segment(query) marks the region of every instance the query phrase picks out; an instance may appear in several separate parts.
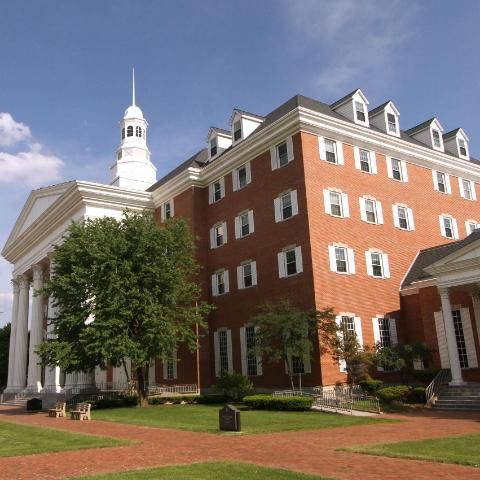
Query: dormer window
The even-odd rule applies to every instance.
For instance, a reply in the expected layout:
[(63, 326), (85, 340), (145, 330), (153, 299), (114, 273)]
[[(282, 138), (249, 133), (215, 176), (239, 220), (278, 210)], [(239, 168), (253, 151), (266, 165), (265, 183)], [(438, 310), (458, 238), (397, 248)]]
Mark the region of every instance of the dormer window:
[(210, 157), (212, 158), (216, 156), (217, 154), (217, 138), (215, 137), (210, 140)]
[(459, 147), (459, 151), (461, 156), (467, 156), (467, 151), (466, 144), (464, 139), (459, 138), (458, 141)]
[(441, 148), (440, 133), (438, 130), (433, 129), (432, 132), (432, 136), (433, 144), (434, 148)]
[(132, 137), (133, 135), (133, 126), (128, 126), (127, 129), (127, 137)]
[(392, 133), (397, 133), (397, 126), (396, 117), (395, 115), (391, 113), (387, 113), (388, 131)]
[(234, 122), (233, 129), (234, 141), (237, 141), (241, 139), (242, 137), (242, 133), (241, 120), (236, 120), (238, 121)]
[(364, 122), (366, 121), (365, 110), (365, 106), (362, 102), (356, 101), (355, 102), (355, 109), (357, 121)]
[(136, 137), (140, 137), (141, 139), (142, 135), (142, 128), (139, 126), (137, 126), (136, 129)]

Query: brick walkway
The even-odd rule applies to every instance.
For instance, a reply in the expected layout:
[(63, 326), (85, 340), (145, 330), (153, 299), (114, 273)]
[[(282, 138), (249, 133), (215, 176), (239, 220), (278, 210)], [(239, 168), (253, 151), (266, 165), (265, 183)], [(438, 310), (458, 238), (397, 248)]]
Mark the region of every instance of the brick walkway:
[(435, 412), (426, 412), (395, 416), (402, 419), (404, 423), (371, 425), (328, 429), (315, 431), (235, 436), (225, 436), (145, 427), (98, 421), (78, 422), (51, 419), (42, 414), (23, 414), (0, 406), (0, 419), (8, 421), (139, 441), (140, 445), (4, 458), (0, 458), (0, 476), (1, 480), (46, 479), (50, 480), (97, 473), (112, 472), (166, 465), (208, 461), (244, 461), (273, 467), (284, 468), (346, 480), (411, 480), (480, 479), (480, 470), (463, 466), (380, 457), (335, 451), (339, 448), (362, 444), (400, 441), (480, 432), (480, 416), (476, 414), (446, 414)]

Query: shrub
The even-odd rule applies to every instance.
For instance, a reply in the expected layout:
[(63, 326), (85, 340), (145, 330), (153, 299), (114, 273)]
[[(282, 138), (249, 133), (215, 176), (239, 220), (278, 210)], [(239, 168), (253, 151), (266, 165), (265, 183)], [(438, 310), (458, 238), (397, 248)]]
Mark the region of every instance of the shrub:
[(91, 404), (91, 409), (97, 410), (101, 409), (125, 407), (136, 406), (138, 402), (137, 396), (121, 396), (117, 397), (104, 399), (100, 399), (92, 401), (86, 401)]
[(229, 400), (224, 395), (214, 394), (210, 394), (206, 395), (202, 395), (195, 397), (195, 402), (199, 404), (220, 404), (225, 403)]
[(179, 404), (183, 402), (190, 404), (195, 403), (198, 397), (196, 396), (149, 396), (148, 399), (148, 405), (161, 405), (167, 403)]
[(422, 404), (426, 403), (426, 388), (421, 386), (417, 386), (417, 387), (412, 388), (408, 393), (406, 401), (409, 403), (422, 403)]
[(440, 370), (441, 369), (428, 368), (430, 369), (418, 370), (414, 370), (413, 375), (415, 380), (424, 384), (427, 385), (433, 380)]
[(250, 379), (239, 373), (234, 373), (222, 372), (214, 388), (219, 393), (229, 400), (236, 401), (241, 401), (245, 395), (247, 395), (253, 391), (253, 385)]
[(244, 397), (244, 404), (248, 406), (249, 408), (259, 410), (270, 410), (293, 411), (305, 411), (310, 410), (313, 402), (313, 397), (275, 397), (271, 395), (253, 395)]
[(383, 387), (384, 383), (383, 381), (370, 378), (369, 378), (359, 382), (359, 385), (370, 395), (377, 395), (378, 391)]
[(399, 386), (394, 386), (382, 388), (378, 390), (377, 395), (381, 401), (386, 403), (399, 402), (404, 402), (411, 388), (405, 385), (397, 385)]

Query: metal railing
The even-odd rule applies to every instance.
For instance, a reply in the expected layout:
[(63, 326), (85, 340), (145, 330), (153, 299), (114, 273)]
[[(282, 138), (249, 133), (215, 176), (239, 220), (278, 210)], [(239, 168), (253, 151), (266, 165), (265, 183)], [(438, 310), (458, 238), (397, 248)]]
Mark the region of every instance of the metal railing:
[(303, 391), (289, 390), (282, 390), (280, 391), (274, 391), (273, 394), (274, 397), (284, 397), (311, 396), (315, 396), (314, 394), (307, 392)]
[(149, 384), (148, 395), (177, 394), (198, 394), (198, 388), (196, 384), (171, 385), (167, 385)]
[(451, 381), (451, 371), (448, 369), (441, 369), (432, 381), (426, 388), (425, 394), (426, 396), (426, 404), (430, 405), (434, 404), (437, 398), (438, 394), (444, 385)]

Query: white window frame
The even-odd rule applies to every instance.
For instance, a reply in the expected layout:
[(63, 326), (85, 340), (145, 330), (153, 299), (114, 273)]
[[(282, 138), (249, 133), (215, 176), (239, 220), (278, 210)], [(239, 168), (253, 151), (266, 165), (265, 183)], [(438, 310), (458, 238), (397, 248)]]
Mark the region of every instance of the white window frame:
[[(415, 230), (415, 225), (413, 213), (412, 209), (407, 206), (403, 204), (392, 204), (392, 210), (394, 222), (395, 227), (401, 230), (407, 231), (411, 231)], [(402, 208), (406, 210), (407, 228), (403, 228), (400, 223), (399, 208)]]
[[(282, 251), (277, 254), (278, 268), (279, 278), (288, 278), (293, 277), (303, 272), (303, 261), (301, 247), (293, 245), (291, 246), (285, 247)], [(296, 272), (291, 274), (287, 274), (287, 253), (292, 251), (296, 252), (295, 253)]]
[(480, 229), (480, 223), (474, 220), (470, 219), (469, 219), (465, 221), (465, 227), (467, 236), (477, 229)]
[[(257, 274), (256, 261), (250, 260), (246, 260), (240, 264), (237, 268), (237, 288), (241, 290), (253, 287), (257, 285)], [(251, 265), (252, 286), (245, 286), (245, 266)]]
[[(390, 278), (390, 271), (388, 254), (385, 253), (379, 250), (373, 249), (369, 249), (371, 250), (365, 251), (365, 256), (366, 262), (367, 274), (372, 277), (382, 279)], [(381, 264), (382, 274), (380, 275), (374, 275), (373, 261), (372, 254), (378, 254), (380, 259)]]
[(166, 215), (166, 207), (168, 203), (170, 206), (170, 217), (168, 218), (173, 218), (174, 216), (174, 202), (173, 198), (162, 203), (161, 208), (161, 221), (164, 222), (167, 220)]
[[(339, 338), (343, 338), (343, 327), (342, 325), (344, 316), (353, 320), (354, 333), (360, 346), (363, 346), (363, 338), (362, 323), (361, 318), (353, 313), (347, 312), (341, 312), (336, 316), (335, 320), (339, 329), (337, 333)], [(346, 363), (344, 359), (339, 359), (339, 367), (340, 371), (346, 373)]]
[[(219, 269), (213, 273), (211, 277), (212, 289), (212, 295), (215, 296), (220, 296), (229, 293), (229, 271), (226, 269)], [(224, 293), (219, 293), (218, 285), (219, 287), (218, 276), (219, 274), (223, 274)]]
[[(247, 344), (246, 329), (254, 326), (251, 324), (246, 324), (240, 328), (240, 342), (241, 354), (242, 374), (245, 376), (253, 376), (257, 377), (263, 374), (262, 362), (262, 358), (260, 355), (256, 355), (256, 375), (248, 375), (248, 358)], [(255, 327), (255, 335), (257, 332), (259, 327)]]
[[(391, 135), (399, 136), (399, 124), (398, 115), (395, 115), (397, 114), (391, 112), (385, 111), (386, 132)], [(395, 129), (393, 130), (390, 129), (389, 115), (393, 115), (395, 124)]]
[[(457, 141), (458, 154), (460, 158), (467, 159), (467, 161), (470, 157), (469, 156), (469, 152), (468, 143), (464, 138), (458, 137), (457, 136), (456, 143)], [(461, 142), (463, 141), (466, 153), (465, 155), (461, 153)]]
[[(163, 377), (164, 380), (174, 380), (178, 379), (178, 368), (177, 349), (175, 348), (172, 352), (170, 356), (166, 356), (162, 357)], [(168, 377), (168, 363), (170, 363), (170, 361), (173, 365), (173, 377), (171, 378)]]
[[(218, 202), (225, 197), (225, 184), (224, 177), (221, 177), (215, 181), (210, 184), (209, 185), (209, 204), (212, 204)], [(216, 200), (215, 197), (215, 184), (218, 184), (216, 183), (220, 184), (220, 199)]]
[[(280, 142), (276, 143), (275, 145), (270, 148), (271, 162), (271, 166), (272, 170), (276, 170), (280, 168), (284, 167), (294, 160), (293, 145), (292, 137), (290, 136)], [(278, 147), (285, 143), (286, 143), (287, 151), (287, 159), (288, 159), (286, 164), (280, 166), (280, 161), (278, 153)]]
[[(354, 98), (353, 101), (353, 107), (354, 113), (355, 123), (368, 126), (369, 125), (369, 121), (367, 105), (362, 101), (358, 99)], [(364, 117), (364, 120), (359, 119), (357, 113), (357, 104), (362, 106), (363, 113)]]
[[(242, 140), (243, 138), (243, 127), (241, 118), (237, 118), (239, 119), (237, 120), (232, 123), (232, 137), (233, 143), (236, 143)], [(236, 124), (239, 124), (240, 128), (239, 129), (240, 133), (240, 137), (237, 139), (235, 139), (235, 132), (239, 130), (234, 129)]]
[[(383, 210), (381, 202), (371, 197), (366, 196), (364, 197), (359, 197), (361, 220), (372, 225), (376, 224), (380, 225), (384, 223)], [(367, 216), (366, 201), (374, 202), (376, 222), (369, 221)]]
[[(435, 191), (437, 191), (444, 194), (450, 194), (452, 193), (451, 188), (450, 175), (442, 171), (432, 170), (432, 175), (434, 187)], [(446, 191), (442, 192), (439, 188), (439, 184), (438, 180), (437, 173), (443, 174), (444, 178), (445, 187)]]
[[(431, 128), (430, 131), (432, 146), (432, 148), (438, 151), (444, 151), (444, 148), (442, 135), (441, 131), (436, 128)], [(434, 135), (434, 131), (438, 133), (439, 145), (435, 145)]]
[[(239, 213), (235, 218), (235, 238), (240, 239), (250, 235), (255, 232), (254, 221), (254, 217), (253, 210), (246, 210)], [(242, 228), (241, 217), (245, 215), (245, 213), (248, 217), (249, 234), (242, 235)]]
[[(461, 197), (467, 200), (473, 201), (477, 200), (475, 188), (475, 183), (470, 180), (459, 177), (458, 178), (459, 188)], [(464, 182), (466, 182), (470, 187), (470, 191), (471, 199), (467, 197)]]
[[(232, 181), (233, 191), (237, 191), (247, 187), (251, 182), (252, 181), (251, 174), (251, 166), (250, 161), (249, 161), (245, 163), (236, 168), (232, 171)], [(246, 181), (245, 185), (241, 186), (240, 187), (239, 180), (239, 171), (244, 168), (246, 169)]]
[(219, 332), (226, 332), (227, 347), (227, 351), (228, 373), (233, 373), (233, 359), (232, 342), (231, 329), (223, 328), (218, 328), (214, 333), (214, 347), (215, 369), (215, 373), (216, 377), (219, 377), (221, 373), (220, 358)]
[[(210, 138), (209, 145), (209, 158), (212, 159), (219, 155), (218, 137), (214, 136), (215, 137)], [(216, 152), (213, 156), (211, 152), (212, 150), (212, 142), (215, 141), (215, 144)]]
[[(333, 188), (323, 189), (324, 201), (324, 205), (325, 213), (337, 218), (346, 218), (350, 217), (348, 194), (344, 193), (341, 191)], [(335, 194), (339, 195), (340, 201), (340, 205), (341, 213), (340, 215), (336, 215), (332, 212), (331, 193), (335, 193)]]
[[(228, 240), (227, 229), (227, 223), (225, 222), (218, 222), (212, 226), (210, 230), (210, 248), (213, 249), (222, 247), (223, 245), (227, 244)], [(217, 244), (217, 239), (216, 230), (218, 227), (222, 227), (222, 231), (223, 243), (220, 245)]]
[[(281, 193), (274, 201), (274, 206), (275, 222), (278, 223), (289, 219), (295, 217), (298, 213), (298, 201), (297, 190), (290, 190)], [(283, 198), (288, 195), (290, 195), (292, 210), (292, 216), (285, 218), (283, 216)]]
[[(439, 220), (441, 235), (444, 237), (451, 239), (458, 239), (459, 237), (457, 223), (455, 218), (450, 215), (446, 214), (443, 214), (439, 215)], [(451, 237), (447, 236), (446, 234), (446, 230), (444, 222), (444, 219), (450, 219), (451, 223), (451, 228), (453, 236)]]
[[(404, 183), (408, 182), (408, 174), (407, 165), (405, 161), (394, 157), (387, 156), (386, 158), (387, 174), (389, 178), (395, 181)], [(401, 178), (399, 179), (394, 178), (394, 174), (393, 163), (395, 161), (399, 162), (400, 168), (400, 172)]]
[[(353, 249), (345, 245), (341, 244), (333, 244), (328, 246), (328, 250), (330, 269), (333, 272), (343, 275), (350, 275), (356, 273), (355, 264), (354, 253)], [(347, 263), (346, 267), (347, 271), (345, 272), (338, 271), (337, 269), (336, 248), (344, 249), (346, 261)]]
[[(361, 148), (357, 146), (354, 146), (354, 152), (355, 168), (363, 173), (368, 174), (377, 174), (378, 172), (377, 166), (376, 155), (375, 151), (366, 149), (367, 148)], [(370, 170), (371, 171), (367, 172), (361, 169), (360, 150), (368, 151)]]
[[(343, 144), (340, 142), (326, 137), (320, 136), (318, 137), (319, 153), (320, 159), (331, 165), (344, 165)], [(336, 162), (331, 162), (327, 160), (327, 156), (326, 143), (328, 141), (335, 143), (336, 158)]]

